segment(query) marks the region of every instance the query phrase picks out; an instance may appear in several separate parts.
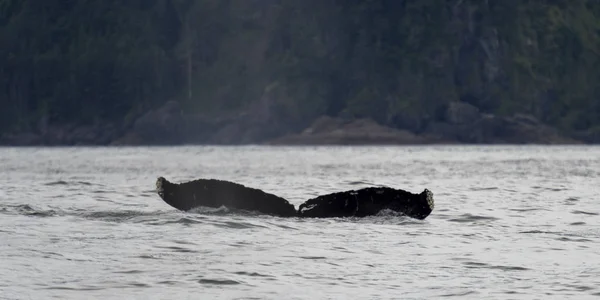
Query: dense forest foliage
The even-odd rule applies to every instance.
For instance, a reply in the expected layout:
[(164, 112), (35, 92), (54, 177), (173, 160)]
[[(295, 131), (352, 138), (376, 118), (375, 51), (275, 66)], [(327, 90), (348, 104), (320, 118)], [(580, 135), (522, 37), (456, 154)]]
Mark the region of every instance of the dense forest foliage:
[(259, 100), (266, 91), (278, 89), (280, 111), (292, 127), (303, 125), (319, 116), (370, 117), (383, 124), (418, 130), (422, 119), (435, 118), (438, 110), (450, 101), (462, 101), (473, 104), (484, 112), (499, 114), (526, 113), (566, 131), (587, 129), (600, 125), (600, 1), (586, 0), (259, 0), (0, 0), (0, 131), (32, 130), (42, 122), (53, 124), (104, 122), (119, 122), (172, 99), (179, 100), (188, 112), (217, 114), (241, 109)]

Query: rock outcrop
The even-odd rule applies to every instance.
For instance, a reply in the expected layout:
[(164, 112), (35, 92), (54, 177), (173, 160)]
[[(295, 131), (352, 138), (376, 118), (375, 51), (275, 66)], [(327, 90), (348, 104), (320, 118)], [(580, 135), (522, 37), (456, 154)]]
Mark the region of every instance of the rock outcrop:
[(475, 144), (576, 144), (581, 142), (562, 134), (557, 130), (541, 122), (533, 116), (521, 114), (517, 114), (510, 116), (500, 116), (482, 113), (475, 107), (467, 103), (461, 102), (454, 102), (447, 105), (446, 109), (441, 113), (442, 117), (440, 121), (430, 123), (424, 131), (424, 133), (463, 143)]
[(337, 145), (385, 144), (417, 144), (432, 143), (439, 140), (428, 136), (419, 136), (407, 130), (401, 130), (383, 126), (369, 119), (345, 120), (324, 116), (318, 119), (308, 128), (299, 134), (289, 135), (269, 141), (269, 144), (297, 144), (320, 145), (324, 144)]
[(291, 108), (285, 108), (276, 100), (279, 96), (284, 97), (284, 92), (265, 92), (262, 100), (241, 111), (233, 113), (209, 115), (191, 114), (185, 112), (178, 102), (170, 101), (129, 121), (106, 123), (98, 121), (90, 125), (46, 125), (34, 130), (0, 135), (0, 145), (28, 146), (47, 145), (145, 145), (222, 144), (230, 145), (251, 144), (294, 145), (362, 145), (461, 144), (567, 144), (596, 143), (600, 141), (598, 128), (566, 135), (529, 115), (517, 114), (510, 116), (501, 116), (483, 113), (476, 107), (465, 102), (451, 102), (436, 112), (435, 117), (404, 114), (402, 119), (390, 120), (390, 127), (368, 119), (348, 119), (325, 116), (318, 117), (308, 126), (290, 115)]
[(113, 143), (117, 145), (127, 145), (162, 144), (166, 145), (181, 144), (203, 144), (224, 145), (260, 143), (283, 135), (290, 131), (302, 129), (295, 122), (291, 122), (288, 110), (282, 108), (281, 98), (285, 98), (285, 89), (274, 84), (266, 88), (260, 99), (241, 109), (226, 113), (216, 113), (212, 115), (204, 114), (193, 114), (185, 113), (179, 103), (175, 101), (169, 101), (162, 106), (146, 113), (137, 119), (125, 135)]
[(470, 142), (475, 143), (481, 143), (498, 144), (502, 143), (511, 144), (576, 144), (581, 143), (563, 135), (555, 129), (544, 124), (532, 116), (519, 114), (508, 117), (502, 117), (491, 115), (484, 115), (478, 120), (472, 124), (472, 128), (468, 131), (470, 134)]
[(576, 138), (582, 141), (587, 143), (596, 144), (600, 143), (600, 127), (594, 127), (587, 130), (577, 132), (574, 134)]
[(113, 142), (113, 144), (121, 145), (126, 144), (126, 145), (147, 144), (153, 145), (170, 144), (180, 144), (184, 139), (184, 130), (185, 122), (182, 110), (178, 102), (174, 101), (169, 101), (157, 109), (149, 111), (144, 114), (136, 120), (135, 120), (131, 129), (127, 131), (125, 135), (119, 139)]
[(3, 135), (0, 139), (0, 145), (23, 146), (63, 146), (86, 145), (106, 145), (119, 136), (119, 131), (118, 127), (111, 123), (102, 124), (96, 123), (92, 125), (76, 126), (72, 124), (68, 124), (60, 126), (49, 126), (41, 131), (15, 133)]

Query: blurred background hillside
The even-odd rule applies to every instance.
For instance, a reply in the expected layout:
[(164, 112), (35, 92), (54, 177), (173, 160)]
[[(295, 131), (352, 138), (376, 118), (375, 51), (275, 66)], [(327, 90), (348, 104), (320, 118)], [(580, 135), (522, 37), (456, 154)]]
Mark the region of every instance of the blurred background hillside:
[[(600, 142), (600, 1), (572, 0), (243, 0), (43, 0), (0, 0), (0, 130), (3, 144), (101, 144), (258, 143), (273, 141), (296, 143), (326, 143), (336, 131), (337, 142), (371, 142), (398, 143), (451, 142), (480, 143), (506, 142), (525, 143)], [(339, 137), (355, 130), (365, 132), (364, 136)]]

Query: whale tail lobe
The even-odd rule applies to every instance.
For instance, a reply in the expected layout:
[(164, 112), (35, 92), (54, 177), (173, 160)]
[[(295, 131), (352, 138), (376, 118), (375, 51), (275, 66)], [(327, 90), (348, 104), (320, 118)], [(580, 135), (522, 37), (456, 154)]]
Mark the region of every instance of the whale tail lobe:
[(177, 209), (186, 211), (199, 206), (214, 207), (224, 206), (229, 208), (256, 211), (267, 214), (285, 217), (357, 217), (363, 217), (377, 214), (384, 209), (388, 209), (405, 214), (406, 216), (422, 220), (428, 217), (434, 209), (435, 205), (433, 194), (429, 189), (425, 189), (419, 194), (388, 187), (372, 187), (356, 190), (337, 192), (320, 196), (310, 199), (299, 205), (298, 210), (285, 199), (275, 195), (239, 184), (222, 180), (210, 179), (200, 179), (182, 183), (172, 183), (161, 176), (156, 179), (156, 192), (164, 202)]

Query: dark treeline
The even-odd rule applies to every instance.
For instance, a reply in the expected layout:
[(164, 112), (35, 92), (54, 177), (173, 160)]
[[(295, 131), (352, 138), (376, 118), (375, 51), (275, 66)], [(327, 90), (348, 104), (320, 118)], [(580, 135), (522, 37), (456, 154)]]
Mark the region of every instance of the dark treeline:
[(369, 117), (383, 124), (418, 131), (450, 101), (467, 102), (486, 112), (502, 115), (518, 112), (530, 114), (542, 121), (568, 132), (588, 129), (600, 125), (600, 62), (600, 0), (310, 0), (296, 1), (274, 0), (0, 0), (0, 132), (35, 130), (41, 122), (49, 124), (87, 124), (95, 122), (121, 122), (172, 99), (179, 100), (188, 112), (219, 114), (240, 109), (258, 101), (267, 90), (278, 89), (278, 110), (290, 127), (303, 127), (320, 115), (348, 117)]

